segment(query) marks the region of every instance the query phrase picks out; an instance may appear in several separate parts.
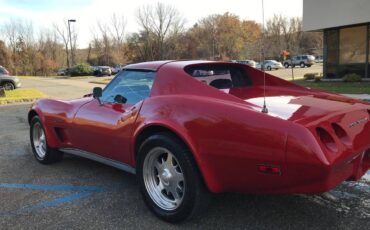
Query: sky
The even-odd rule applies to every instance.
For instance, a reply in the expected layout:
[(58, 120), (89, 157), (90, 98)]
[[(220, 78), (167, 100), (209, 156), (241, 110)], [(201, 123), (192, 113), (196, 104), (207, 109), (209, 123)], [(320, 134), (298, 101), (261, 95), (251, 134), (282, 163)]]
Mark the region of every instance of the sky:
[[(11, 19), (21, 19), (32, 23), (35, 31), (40, 31), (46, 28), (52, 28), (52, 24), (60, 24), (69, 19), (77, 19), (73, 25), (78, 33), (78, 44), (81, 49), (87, 47), (97, 21), (108, 22), (112, 14), (120, 15), (124, 15), (126, 22), (126, 33), (135, 32), (139, 31), (139, 27), (135, 16), (138, 8), (144, 5), (153, 5), (159, 1), (152, 0), (53, 0), (0, 0), (0, 26)], [(190, 27), (200, 19), (211, 14), (221, 14), (228, 12), (238, 15), (241, 19), (254, 20), (260, 23), (262, 22), (262, 0), (230, 0), (226, 1), (214, 0), (159, 0), (160, 2), (171, 5), (176, 8), (179, 12), (186, 20), (186, 27)], [(303, 0), (264, 0), (265, 10), (265, 20), (269, 19), (275, 14), (279, 14), (289, 17), (302, 17), (303, 7)]]

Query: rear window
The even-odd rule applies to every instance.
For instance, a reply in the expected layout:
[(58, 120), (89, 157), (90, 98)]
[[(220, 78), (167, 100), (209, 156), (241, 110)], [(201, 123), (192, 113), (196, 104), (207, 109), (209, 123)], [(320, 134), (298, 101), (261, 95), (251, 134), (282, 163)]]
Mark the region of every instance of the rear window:
[(240, 87), (251, 86), (252, 82), (245, 70), (242, 67), (229, 65), (209, 65), (205, 65), (189, 66), (184, 69), (190, 75), (199, 81), (213, 87), (220, 89), (227, 89), (236, 87)]

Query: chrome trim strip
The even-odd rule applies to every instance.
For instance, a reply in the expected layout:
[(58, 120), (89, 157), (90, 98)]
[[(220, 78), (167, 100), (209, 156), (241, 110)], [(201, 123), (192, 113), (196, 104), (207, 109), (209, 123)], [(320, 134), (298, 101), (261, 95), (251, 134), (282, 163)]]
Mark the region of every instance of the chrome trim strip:
[(69, 148), (60, 148), (59, 150), (66, 153), (84, 158), (85, 158), (108, 165), (127, 172), (134, 174), (136, 174), (136, 170), (132, 166), (113, 160), (100, 156), (96, 154), (77, 149)]

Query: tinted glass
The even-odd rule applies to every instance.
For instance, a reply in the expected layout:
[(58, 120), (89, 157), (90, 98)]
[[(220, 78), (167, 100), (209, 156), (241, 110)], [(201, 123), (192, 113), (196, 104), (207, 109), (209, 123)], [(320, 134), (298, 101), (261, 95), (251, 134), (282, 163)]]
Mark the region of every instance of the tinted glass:
[(244, 69), (238, 66), (220, 65), (216, 65), (210, 64), (208, 65), (203, 65), (186, 67), (185, 70), (188, 74), (194, 77), (198, 80), (210, 86), (220, 89), (224, 89), (228, 88), (248, 86), (253, 85), (248, 75)]
[(127, 100), (126, 104), (135, 104), (140, 101), (150, 96), (151, 89), (154, 81), (155, 76), (155, 72), (149, 71), (131, 71), (125, 70), (115, 77), (109, 85), (105, 88), (103, 92), (102, 101), (107, 102), (114, 102), (114, 98), (117, 94), (124, 96)]
[(340, 52), (339, 59), (339, 63), (342, 64), (365, 63), (366, 59), (366, 56), (367, 28), (366, 26), (360, 26), (356, 27), (346, 28), (340, 29), (340, 39), (339, 54)]
[(326, 36), (327, 54), (327, 63), (330, 64), (337, 64), (338, 48), (338, 42), (339, 44), (338, 35), (338, 30), (332, 30), (326, 32)]

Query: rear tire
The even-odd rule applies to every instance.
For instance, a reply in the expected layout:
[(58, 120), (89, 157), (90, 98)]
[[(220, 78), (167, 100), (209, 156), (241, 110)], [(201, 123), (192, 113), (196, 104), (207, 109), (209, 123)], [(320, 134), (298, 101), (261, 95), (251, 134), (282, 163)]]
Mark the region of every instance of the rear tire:
[(36, 116), (32, 118), (30, 125), (30, 138), (32, 150), (35, 157), (38, 162), (44, 164), (49, 164), (57, 162), (63, 159), (63, 153), (55, 149), (49, 147), (47, 143), (47, 139), (42, 122), (38, 116)]
[(271, 66), (267, 66), (267, 70), (270, 71), (272, 70)]
[(201, 212), (205, 208), (208, 203), (210, 195), (203, 181), (200, 173), (190, 151), (185, 144), (174, 135), (167, 133), (160, 133), (152, 136), (147, 139), (142, 143), (138, 153), (137, 164), (137, 173), (141, 192), (148, 207), (155, 215), (164, 220), (170, 222), (180, 222), (190, 218)]

